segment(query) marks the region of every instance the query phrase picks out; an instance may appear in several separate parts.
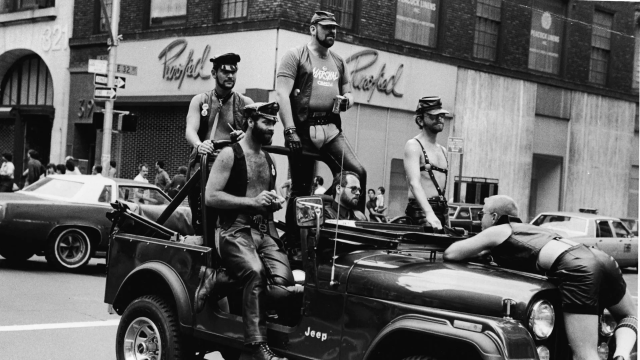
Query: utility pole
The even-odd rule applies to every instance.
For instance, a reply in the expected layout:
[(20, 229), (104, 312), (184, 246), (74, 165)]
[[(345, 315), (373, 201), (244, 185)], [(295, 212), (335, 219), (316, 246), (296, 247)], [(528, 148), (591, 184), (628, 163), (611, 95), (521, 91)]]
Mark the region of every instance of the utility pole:
[[(118, 28), (119, 24), (120, 0), (112, 0), (112, 11), (110, 21), (110, 33), (111, 45), (109, 50), (108, 67), (108, 75), (107, 86), (111, 88), (115, 88), (115, 80), (117, 52), (117, 47), (119, 43)], [(105, 100), (105, 106), (103, 128), (102, 153), (101, 157), (102, 171), (102, 176), (108, 176), (110, 168), (112, 131), (113, 116), (114, 100)], [(103, 1), (101, 1), (103, 10), (107, 10)]]

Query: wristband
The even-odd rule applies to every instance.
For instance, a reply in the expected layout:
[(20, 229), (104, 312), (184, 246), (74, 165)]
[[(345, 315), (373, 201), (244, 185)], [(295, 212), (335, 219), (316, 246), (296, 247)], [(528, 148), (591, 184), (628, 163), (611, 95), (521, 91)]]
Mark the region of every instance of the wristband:
[(200, 146), (204, 143), (200, 142), (198, 143), (197, 143), (195, 147), (197, 153), (199, 150), (199, 146)]
[(288, 127), (284, 129), (284, 134), (287, 135), (291, 134), (296, 132), (296, 127), (294, 126), (290, 127)]

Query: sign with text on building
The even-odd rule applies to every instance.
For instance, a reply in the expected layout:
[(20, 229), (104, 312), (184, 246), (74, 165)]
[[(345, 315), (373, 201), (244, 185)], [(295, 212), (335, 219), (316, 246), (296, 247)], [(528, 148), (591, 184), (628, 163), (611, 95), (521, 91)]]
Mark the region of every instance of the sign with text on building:
[[(105, 74), (95, 74), (94, 77), (94, 85), (101, 86), (107, 86), (108, 84), (108, 76)], [(114, 81), (114, 87), (124, 89), (126, 85), (126, 78), (121, 76), (115, 76)]]
[(94, 99), (97, 100), (115, 100), (117, 97), (116, 88), (112, 87), (110, 87), (96, 86), (94, 90)]
[(540, 71), (557, 74), (559, 73), (561, 58), (560, 60), (563, 39), (564, 17), (566, 5), (552, 0), (537, 0), (532, 11), (532, 16), (529, 55), (529, 68)]
[(431, 47), (436, 46), (436, 37), (438, 21), (439, 5), (439, 0), (398, 0), (397, 4), (395, 37), (400, 40)]
[(103, 60), (89, 59), (88, 64), (88, 72), (91, 73), (107, 73), (107, 69), (108, 63), (106, 60)]
[(447, 151), (450, 153), (456, 153), (463, 154), (463, 151), (464, 139), (460, 137), (450, 137), (448, 138), (447, 147)]

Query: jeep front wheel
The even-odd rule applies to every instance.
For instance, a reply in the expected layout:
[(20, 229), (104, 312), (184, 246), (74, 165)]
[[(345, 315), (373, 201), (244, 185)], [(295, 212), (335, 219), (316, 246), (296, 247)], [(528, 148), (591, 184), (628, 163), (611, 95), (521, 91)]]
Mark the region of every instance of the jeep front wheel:
[(133, 301), (126, 309), (121, 318), (116, 335), (116, 355), (118, 360), (152, 360), (173, 359), (178, 360), (183, 359), (184, 350), (182, 346), (177, 318), (173, 310), (166, 301), (158, 296), (143, 296)]

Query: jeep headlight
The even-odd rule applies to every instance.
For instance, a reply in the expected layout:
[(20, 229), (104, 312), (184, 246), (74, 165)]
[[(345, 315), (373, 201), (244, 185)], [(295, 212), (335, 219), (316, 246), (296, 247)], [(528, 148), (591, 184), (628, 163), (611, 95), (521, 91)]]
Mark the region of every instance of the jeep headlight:
[(529, 320), (529, 326), (532, 330), (538, 340), (542, 340), (548, 338), (553, 331), (555, 320), (555, 315), (553, 307), (551, 303), (545, 300), (539, 300), (533, 305)]

